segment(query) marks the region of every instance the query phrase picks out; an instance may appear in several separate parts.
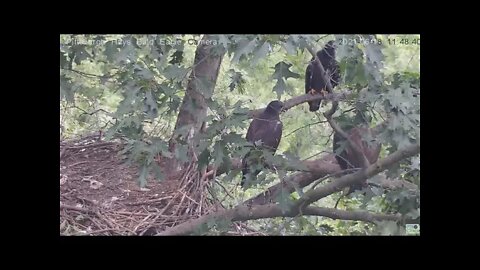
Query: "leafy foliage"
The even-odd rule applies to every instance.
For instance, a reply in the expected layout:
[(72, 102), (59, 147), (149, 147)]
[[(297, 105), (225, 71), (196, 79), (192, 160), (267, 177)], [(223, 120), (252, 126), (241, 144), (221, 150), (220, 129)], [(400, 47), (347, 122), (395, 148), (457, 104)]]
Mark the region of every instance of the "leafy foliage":
[[(192, 75), (196, 49), (201, 40), (199, 35), (61, 35), (60, 40), (60, 78), (61, 134), (64, 138), (101, 129), (106, 131), (107, 138), (122, 136), (129, 142), (125, 152), (130, 161), (140, 165), (140, 183), (145, 184), (150, 172), (160, 179), (164, 178), (162, 170), (154, 161), (155, 156), (175, 157), (182, 161), (190, 160), (189, 146), (180, 144), (173, 153), (168, 152), (168, 140), (174, 132), (188, 133), (190, 126), (173, 129), (190, 77), (207, 101), (208, 111), (206, 119), (207, 127), (203, 133), (195, 134), (195, 150), (201, 168), (210, 165), (230, 167), (231, 158), (241, 158), (253, 147), (244, 139), (248, 123), (247, 110), (265, 107), (272, 99), (286, 99), (303, 94), (305, 66), (312, 57), (305, 49), (308, 44), (319, 50), (329, 39), (337, 42), (337, 57), (342, 75), (340, 85), (333, 91), (352, 90), (356, 93), (350, 100), (342, 101), (334, 119), (343, 127), (350, 127), (367, 119), (372, 127), (389, 118), (388, 126), (376, 138), (384, 145), (381, 155), (385, 156), (406, 145), (420, 140), (420, 93), (419, 44), (391, 44), (392, 39), (414, 39), (420, 36), (370, 35), (210, 35), (213, 46), (211, 54), (224, 55), (216, 85), (207, 78)], [(331, 152), (331, 129), (320, 114), (311, 114), (303, 103), (283, 113), (284, 133), (277, 155), (264, 155), (267, 162), (281, 168), (286, 164), (302, 169), (299, 161), (326, 151)], [(289, 219), (274, 219), (248, 222), (254, 228), (278, 234), (401, 234), (398, 224), (388, 223), (371, 224), (339, 221), (316, 217), (300, 217)], [(390, 191), (372, 188), (364, 195), (359, 193), (343, 200), (339, 206), (354, 209), (362, 208), (379, 212), (403, 213), (414, 219), (419, 216), (419, 195), (404, 190)], [(246, 191), (236, 190), (238, 202), (227, 198), (225, 203), (232, 205), (261, 191), (268, 185), (290, 176), (290, 172), (269, 169), (262, 172), (256, 184)], [(389, 168), (386, 176), (420, 184), (420, 159), (418, 155)], [(229, 189), (238, 184), (240, 177), (239, 169), (218, 177)], [(295, 193), (281, 195), (277, 201), (284, 209), (304, 192), (300, 188)], [(315, 204), (330, 208), (337, 199), (330, 196)]]

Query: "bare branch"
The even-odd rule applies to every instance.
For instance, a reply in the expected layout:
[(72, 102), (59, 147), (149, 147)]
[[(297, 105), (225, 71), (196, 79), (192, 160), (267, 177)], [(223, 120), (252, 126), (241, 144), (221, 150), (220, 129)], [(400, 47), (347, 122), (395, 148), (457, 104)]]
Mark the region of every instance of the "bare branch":
[(115, 77), (117, 74), (117, 73), (109, 75), (98, 75), (85, 72), (84, 72), (77, 70), (64, 68), (60, 68), (60, 69), (73, 72), (86, 77), (91, 78), (108, 79)]
[(324, 123), (327, 121), (316, 121), (318, 122), (311, 123), (301, 127), (294, 130), (288, 134), (282, 137), (287, 137), (301, 129), (314, 125)]
[[(354, 93), (353, 91), (348, 90), (338, 93), (329, 93), (324, 96), (320, 95), (316, 95), (306, 94), (294, 97), (288, 100), (283, 101), (284, 105), (284, 111), (301, 104), (310, 101), (314, 101), (319, 99), (333, 101), (344, 100), (350, 98)], [(265, 109), (264, 107), (260, 109), (252, 110), (248, 112), (249, 119), (250, 118), (258, 117)]]

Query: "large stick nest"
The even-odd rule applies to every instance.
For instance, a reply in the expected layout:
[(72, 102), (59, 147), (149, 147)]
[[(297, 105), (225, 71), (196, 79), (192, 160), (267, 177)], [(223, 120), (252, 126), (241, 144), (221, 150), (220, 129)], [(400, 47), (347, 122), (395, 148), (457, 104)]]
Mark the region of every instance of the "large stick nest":
[[(119, 141), (98, 141), (98, 135), (92, 135), (79, 139), (60, 142), (60, 235), (155, 235), (165, 229), (217, 210), (222, 206), (208, 193), (214, 171), (207, 172), (198, 170), (196, 163), (192, 162), (178, 174), (168, 177), (161, 181), (156, 180), (153, 176), (149, 175), (147, 185), (142, 189), (137, 181), (139, 173), (138, 167), (134, 164), (127, 164), (125, 158), (119, 153), (124, 145)], [(257, 234), (240, 223), (233, 223), (231, 231), (226, 234), (235, 235)]]

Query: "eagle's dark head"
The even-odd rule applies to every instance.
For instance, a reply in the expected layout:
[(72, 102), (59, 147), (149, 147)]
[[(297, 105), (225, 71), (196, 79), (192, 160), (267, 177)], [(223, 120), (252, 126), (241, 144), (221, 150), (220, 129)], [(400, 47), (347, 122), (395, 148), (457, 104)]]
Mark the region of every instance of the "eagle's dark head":
[(278, 100), (275, 100), (270, 102), (265, 110), (265, 113), (272, 114), (280, 114), (284, 106), (284, 103)]
[(327, 42), (323, 50), (329, 57), (334, 58), (335, 58), (335, 55), (336, 45), (332, 39), (331, 41)]

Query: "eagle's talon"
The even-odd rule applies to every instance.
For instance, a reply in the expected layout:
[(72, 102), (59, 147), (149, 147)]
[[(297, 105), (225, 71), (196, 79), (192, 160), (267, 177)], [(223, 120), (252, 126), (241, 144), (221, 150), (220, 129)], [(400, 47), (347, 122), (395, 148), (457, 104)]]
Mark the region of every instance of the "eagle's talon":
[(328, 94), (328, 93), (329, 92), (324, 89), (323, 88), (320, 92), (320, 94), (324, 97)]
[(308, 93), (312, 95), (318, 94), (317, 93), (317, 91), (316, 90), (312, 88)]

